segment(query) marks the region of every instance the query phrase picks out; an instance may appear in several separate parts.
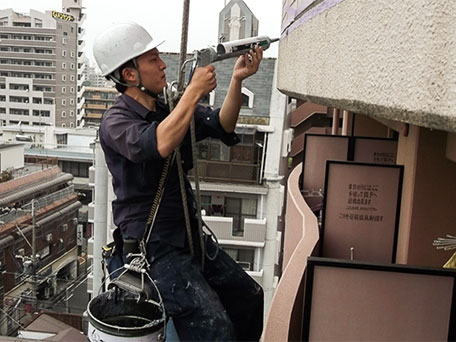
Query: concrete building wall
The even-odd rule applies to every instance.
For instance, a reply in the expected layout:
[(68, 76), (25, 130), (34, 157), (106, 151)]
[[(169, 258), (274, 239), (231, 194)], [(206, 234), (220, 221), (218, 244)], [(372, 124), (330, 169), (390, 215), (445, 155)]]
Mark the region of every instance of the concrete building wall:
[(0, 144), (0, 172), (9, 169), (15, 169), (24, 167), (24, 157), (23, 159), (24, 151), (24, 145), (19, 144), (3, 145)]
[(456, 115), (453, 110), (456, 105), (455, 83), (456, 79), (456, 22), (453, 17), (456, 12), (456, 2), (433, 0), (368, 0), (364, 1), (348, 0), (326, 1), (315, 1), (310, 9), (302, 9), (309, 1), (284, 1), (283, 30), (279, 53), (279, 89), (290, 95), (334, 107), (400, 121), (405, 121), (426, 127), (456, 131)]

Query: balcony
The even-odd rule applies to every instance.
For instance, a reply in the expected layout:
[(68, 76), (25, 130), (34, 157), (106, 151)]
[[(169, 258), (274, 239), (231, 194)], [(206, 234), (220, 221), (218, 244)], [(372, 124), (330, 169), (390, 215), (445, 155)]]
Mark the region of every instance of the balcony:
[(89, 186), (94, 187), (95, 185), (95, 168), (94, 166), (90, 166), (89, 169)]
[(203, 219), (208, 226), (216, 235), (221, 245), (236, 245), (243, 246), (264, 247), (266, 230), (266, 219), (244, 219), (244, 230), (242, 235), (237, 234), (233, 234), (233, 218), (229, 217), (209, 216), (204, 216)]
[[(218, 181), (234, 183), (255, 184), (260, 184), (260, 164), (252, 164), (231, 162), (198, 160), (198, 167), (199, 177), (201, 181), (214, 182)], [(189, 172), (189, 178), (193, 181), (193, 172)]]
[(94, 237), (90, 237), (87, 241), (87, 257), (93, 259), (94, 243)]
[(108, 108), (111, 104), (108, 106), (109, 105), (105, 103), (105, 104), (90, 103), (87, 99), (86, 102), (84, 106), (84, 108), (91, 109), (100, 109), (104, 110), (108, 109)]
[[(94, 202), (90, 202), (88, 206), (88, 222), (90, 223), (94, 223), (94, 212), (95, 206)], [(90, 183), (90, 180), (89, 181)]]

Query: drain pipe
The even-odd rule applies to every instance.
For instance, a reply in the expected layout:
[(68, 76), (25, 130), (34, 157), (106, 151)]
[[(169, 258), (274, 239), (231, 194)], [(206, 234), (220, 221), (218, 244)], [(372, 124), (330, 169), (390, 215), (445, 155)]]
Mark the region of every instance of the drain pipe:
[(95, 142), (95, 195), (94, 218), (94, 224), (93, 235), (94, 239), (93, 254), (93, 296), (95, 297), (102, 285), (103, 270), (102, 269), (102, 248), (107, 242), (107, 198), (108, 172), (103, 151), (97, 134)]

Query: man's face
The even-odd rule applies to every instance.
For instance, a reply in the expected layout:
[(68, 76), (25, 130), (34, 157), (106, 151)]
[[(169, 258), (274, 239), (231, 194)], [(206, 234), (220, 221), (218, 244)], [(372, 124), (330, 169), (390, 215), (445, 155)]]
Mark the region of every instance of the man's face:
[(166, 65), (162, 59), (160, 58), (158, 49), (156, 48), (145, 53), (137, 58), (137, 62), (142, 84), (148, 89), (153, 92), (158, 94), (162, 92), (163, 88), (167, 86), (165, 73)]

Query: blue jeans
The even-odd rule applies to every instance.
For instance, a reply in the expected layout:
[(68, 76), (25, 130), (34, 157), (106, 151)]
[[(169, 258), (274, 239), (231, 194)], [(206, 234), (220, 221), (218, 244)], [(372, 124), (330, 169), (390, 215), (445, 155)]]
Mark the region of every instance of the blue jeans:
[[(181, 341), (258, 341), (262, 333), (263, 321), (263, 292), (260, 286), (227, 254), (219, 248), (216, 258), (212, 260), (206, 257), (203, 271), (200, 264), (200, 256), (191, 257), (187, 248), (172, 248), (169, 252), (152, 261), (152, 266), (149, 273), (155, 281), (163, 299), (167, 316), (173, 318), (175, 327)], [(217, 246), (209, 238), (206, 247), (209, 256), (215, 254)], [(194, 251), (198, 255), (199, 247), (197, 243)]]

